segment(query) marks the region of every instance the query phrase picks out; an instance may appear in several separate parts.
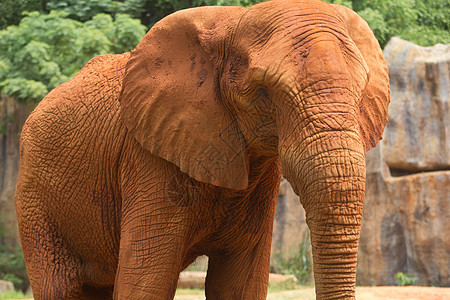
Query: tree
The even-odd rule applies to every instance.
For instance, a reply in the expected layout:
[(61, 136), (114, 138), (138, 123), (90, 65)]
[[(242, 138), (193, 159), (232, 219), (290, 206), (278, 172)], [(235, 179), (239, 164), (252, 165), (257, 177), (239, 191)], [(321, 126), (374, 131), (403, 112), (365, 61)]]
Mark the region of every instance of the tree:
[(25, 16), (17, 26), (10, 26), (0, 32), (0, 92), (16, 98), (21, 102), (39, 101), (52, 89), (74, 76), (87, 62), (91, 58), (100, 54), (125, 52), (135, 47), (144, 35), (147, 29), (137, 19), (131, 19), (128, 15), (116, 14), (114, 20), (111, 15), (98, 14), (89, 21), (84, 23), (67, 18), (68, 13), (63, 11), (53, 11), (48, 14), (36, 12), (25, 13)]

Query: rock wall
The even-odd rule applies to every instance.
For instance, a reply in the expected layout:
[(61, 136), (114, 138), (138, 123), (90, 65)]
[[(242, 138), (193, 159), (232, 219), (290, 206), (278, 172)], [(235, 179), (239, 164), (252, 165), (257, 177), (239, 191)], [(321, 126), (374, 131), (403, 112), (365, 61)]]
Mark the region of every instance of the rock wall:
[(19, 145), (20, 131), (27, 117), (33, 108), (31, 105), (25, 106), (19, 104), (13, 99), (3, 95), (0, 99), (0, 132), (0, 247), (7, 247), (10, 251), (15, 251), (20, 245), (18, 237), (17, 225), (14, 200), (14, 194), (19, 165)]
[(384, 159), (396, 175), (404, 175), (421, 171), (450, 170), (450, 112), (449, 108), (450, 86), (450, 45), (439, 44), (432, 47), (420, 47), (398, 38), (393, 38), (385, 48), (384, 53), (389, 66), (391, 86), (391, 96), (392, 100), (389, 109), (389, 122), (384, 134), (382, 148)]
[(369, 152), (366, 159), (367, 169), (366, 195), (359, 255), (358, 281), (362, 284), (390, 285), (394, 283), (394, 275), (398, 272), (408, 273), (418, 278), (418, 284), (444, 286), (450, 286), (450, 236), (447, 231), (450, 226), (450, 96), (450, 45), (436, 45), (432, 47), (421, 47), (394, 37), (385, 48), (384, 53), (390, 70), (391, 90), (391, 103), (389, 109), (389, 121), (382, 140), (377, 147)]
[(283, 177), (280, 186), (275, 215), (275, 219), (273, 228), (272, 249), (272, 260), (276, 252), (286, 256), (292, 255), (304, 238), (307, 237), (307, 232), (308, 228), (306, 223), (305, 212), (300, 203), (299, 197), (294, 193), (289, 182), (287, 182)]

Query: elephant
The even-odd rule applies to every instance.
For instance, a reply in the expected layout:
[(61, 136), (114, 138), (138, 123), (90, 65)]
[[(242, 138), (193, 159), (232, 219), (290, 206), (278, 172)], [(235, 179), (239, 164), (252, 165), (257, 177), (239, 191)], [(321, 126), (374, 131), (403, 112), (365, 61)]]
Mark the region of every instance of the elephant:
[(51, 91), (38, 105), (26, 121), (21, 135), (20, 164), (15, 200), (23, 252), (35, 299), (173, 299), (179, 274), (201, 254), (209, 257), (205, 286), (206, 299), (265, 299), (267, 294), (273, 221), (281, 175), (289, 181), (305, 210), (311, 239), (317, 299), (354, 299), (357, 255), (365, 186), (365, 153), (379, 142), (388, 118), (389, 88), (388, 69), (378, 42), (366, 22), (348, 8), (315, 0), (274, 0), (260, 3), (250, 7), (199, 7), (176, 12), (156, 23), (137, 46), (128, 53), (98, 56), (91, 59), (75, 77)]

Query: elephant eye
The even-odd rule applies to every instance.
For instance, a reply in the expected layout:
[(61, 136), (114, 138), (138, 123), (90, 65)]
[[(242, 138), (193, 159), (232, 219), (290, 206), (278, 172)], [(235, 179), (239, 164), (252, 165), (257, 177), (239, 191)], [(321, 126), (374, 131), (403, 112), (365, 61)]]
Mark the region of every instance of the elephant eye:
[(270, 97), (268, 92), (266, 88), (264, 87), (258, 87), (255, 94), (256, 98), (260, 98), (261, 99), (265, 98), (269, 99)]
[(259, 106), (263, 105), (267, 105), (271, 102), (271, 98), (266, 88), (261, 86), (256, 88), (253, 99), (253, 104)]
[(257, 86), (255, 87), (250, 87), (242, 92), (240, 95), (238, 102), (241, 106), (243, 108), (248, 111), (254, 110), (256, 108), (267, 105), (270, 101), (270, 96), (266, 88), (262, 86)]

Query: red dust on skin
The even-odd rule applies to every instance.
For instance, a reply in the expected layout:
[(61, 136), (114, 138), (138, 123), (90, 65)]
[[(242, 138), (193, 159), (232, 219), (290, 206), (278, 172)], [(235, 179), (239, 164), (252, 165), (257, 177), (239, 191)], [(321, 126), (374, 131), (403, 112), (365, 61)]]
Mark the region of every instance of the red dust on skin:
[(281, 169), (302, 199), (311, 233), (317, 299), (355, 299), (356, 258), (363, 203), (365, 173), (364, 154), (379, 141), (387, 119), (389, 88), (387, 68), (379, 45), (366, 23), (346, 7), (312, 1), (269, 1), (250, 7), (205, 7), (180, 11), (158, 22), (131, 53), (99, 56), (93, 59), (73, 78), (48, 94), (29, 117), (22, 131), (20, 168), (16, 193), (16, 205), (23, 251), (35, 299), (173, 299), (179, 273), (200, 255), (209, 255), (209, 264), (205, 286), (207, 299), (266, 299), (273, 222)]

